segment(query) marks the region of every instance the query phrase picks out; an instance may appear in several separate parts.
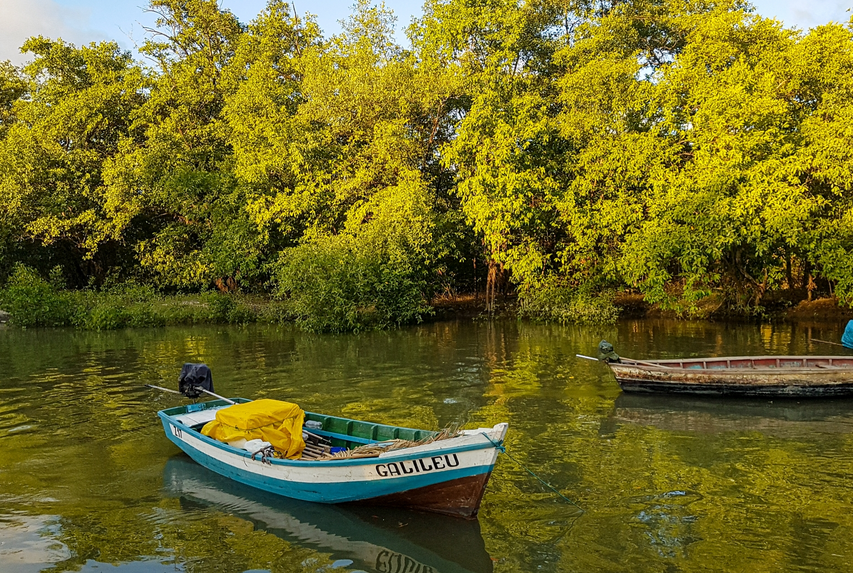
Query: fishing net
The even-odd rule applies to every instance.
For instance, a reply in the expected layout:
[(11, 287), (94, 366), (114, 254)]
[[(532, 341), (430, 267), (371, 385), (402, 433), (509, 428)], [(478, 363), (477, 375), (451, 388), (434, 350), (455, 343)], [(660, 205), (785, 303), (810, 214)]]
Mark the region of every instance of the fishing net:
[(351, 449), (344, 450), (333, 453), (326, 454), (316, 459), (321, 460), (343, 459), (367, 457), (375, 457), (385, 452), (424, 445), (443, 440), (459, 436), (463, 432), (457, 427), (448, 427), (434, 435), (418, 441), (413, 441), (397, 439), (387, 441), (374, 444), (368, 444)]

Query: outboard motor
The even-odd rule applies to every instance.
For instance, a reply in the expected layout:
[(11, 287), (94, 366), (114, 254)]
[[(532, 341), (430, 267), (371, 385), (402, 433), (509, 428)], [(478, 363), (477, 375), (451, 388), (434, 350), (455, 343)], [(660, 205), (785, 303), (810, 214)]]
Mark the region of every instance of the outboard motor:
[(202, 394), (204, 389), (208, 392), (214, 392), (211, 369), (205, 364), (185, 363), (179, 377), (179, 392), (189, 398), (196, 399)]
[(616, 363), (622, 362), (618, 354), (615, 353), (614, 348), (612, 344), (606, 341), (602, 340), (598, 346), (598, 359), (605, 362)]

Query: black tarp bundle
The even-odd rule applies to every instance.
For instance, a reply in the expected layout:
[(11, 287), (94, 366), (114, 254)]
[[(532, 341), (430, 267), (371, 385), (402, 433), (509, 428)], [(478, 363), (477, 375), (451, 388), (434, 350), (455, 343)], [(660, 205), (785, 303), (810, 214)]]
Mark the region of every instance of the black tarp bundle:
[(606, 341), (602, 340), (598, 347), (598, 353), (599, 351), (598, 359), (602, 361), (620, 363), (621, 359), (618, 354), (615, 353), (614, 348), (612, 344)]
[(202, 393), (202, 389), (210, 392), (214, 392), (211, 369), (205, 364), (185, 363), (179, 377), (179, 391), (187, 397), (195, 399), (199, 397)]

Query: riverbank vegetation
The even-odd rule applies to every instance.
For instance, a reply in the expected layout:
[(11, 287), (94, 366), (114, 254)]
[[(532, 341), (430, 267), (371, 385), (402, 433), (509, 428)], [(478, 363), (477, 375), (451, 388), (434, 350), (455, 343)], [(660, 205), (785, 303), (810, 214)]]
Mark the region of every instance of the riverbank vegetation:
[(773, 306), (830, 294), (847, 308), (853, 301), (853, 75), (853, 40), (850, 25), (830, 24), (802, 32), (759, 16), (743, 1), (428, 0), (399, 46), (391, 12), (359, 0), (340, 34), (326, 38), (312, 17), (274, 0), (248, 25), (210, 0), (150, 0), (158, 19), (136, 57), (109, 41), (77, 47), (57, 39), (34, 37), (21, 47), (32, 59), (22, 67), (0, 64), (0, 280), (6, 284), (0, 302), (19, 325), (63, 324), (97, 328), (259, 318), (250, 297), (272, 298), (261, 320), (293, 319), (312, 331), (343, 331), (416, 322), (430, 315), (435, 297), (485, 291), (484, 309), (492, 310), (499, 295), (517, 296), (519, 313), (532, 318), (567, 321), (612, 321), (617, 293), (640, 293), (647, 303), (690, 317), (714, 311), (754, 316)]
[(21, 327), (72, 326), (87, 330), (110, 330), (120, 328), (219, 323), (242, 324), (253, 322), (279, 322), (290, 318), (285, 305), (267, 298), (235, 293), (222, 293), (211, 291), (194, 294), (174, 294), (165, 296), (150, 286), (129, 281), (121, 284), (73, 290), (66, 289), (58, 268), (51, 274), (50, 280), (43, 279), (32, 269), (18, 265), (0, 295), (0, 302), (10, 315), (12, 324)]

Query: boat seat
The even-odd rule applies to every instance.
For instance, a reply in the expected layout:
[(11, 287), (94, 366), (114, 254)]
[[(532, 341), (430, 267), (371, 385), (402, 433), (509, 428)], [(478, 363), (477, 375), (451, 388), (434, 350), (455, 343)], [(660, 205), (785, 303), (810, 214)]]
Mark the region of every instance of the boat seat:
[(358, 444), (362, 445), (376, 443), (398, 439), (410, 441), (419, 441), (435, 435), (436, 432), (399, 427), (386, 425), (306, 412), (306, 420), (320, 422), (322, 429), (311, 427), (310, 432), (336, 441), (335, 445)]
[(210, 409), (202, 410), (179, 415), (174, 418), (181, 423), (191, 427), (199, 425), (203, 425), (215, 419), (218, 408), (212, 408)]

